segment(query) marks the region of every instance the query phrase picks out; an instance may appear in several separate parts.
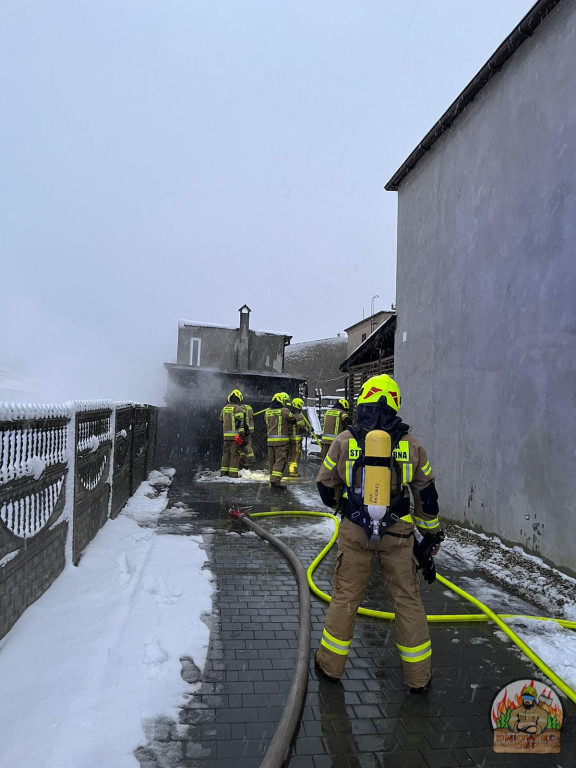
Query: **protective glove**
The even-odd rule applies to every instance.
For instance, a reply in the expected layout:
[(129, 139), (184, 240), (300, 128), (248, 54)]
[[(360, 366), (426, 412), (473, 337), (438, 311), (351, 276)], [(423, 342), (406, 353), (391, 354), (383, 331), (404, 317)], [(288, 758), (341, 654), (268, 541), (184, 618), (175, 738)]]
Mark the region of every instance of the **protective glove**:
[(422, 570), (422, 574), (427, 583), (433, 583), (436, 579), (436, 570), (432, 554), (437, 552), (440, 545), (445, 538), (444, 532), (440, 530), (434, 533), (424, 533), (419, 541), (415, 536), (414, 547), (414, 555), (418, 563), (418, 569)]

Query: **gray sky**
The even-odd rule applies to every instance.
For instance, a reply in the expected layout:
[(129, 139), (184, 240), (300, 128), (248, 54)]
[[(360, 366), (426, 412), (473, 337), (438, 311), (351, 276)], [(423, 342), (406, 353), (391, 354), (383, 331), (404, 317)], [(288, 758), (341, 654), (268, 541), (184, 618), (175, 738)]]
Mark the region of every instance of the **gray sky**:
[(396, 195), (382, 189), (387, 180), (529, 8), (533, 0), (123, 0), (0, 0), (1, 187), (0, 218), (2, 299), (0, 307), (0, 362), (37, 381), (36, 399), (101, 398), (162, 401), (165, 378), (162, 362), (175, 360), (178, 319), (182, 318), (235, 326), (241, 304), (250, 304), (253, 328), (290, 333), (296, 342), (333, 335), (370, 312), (372, 296), (376, 311), (394, 302)]

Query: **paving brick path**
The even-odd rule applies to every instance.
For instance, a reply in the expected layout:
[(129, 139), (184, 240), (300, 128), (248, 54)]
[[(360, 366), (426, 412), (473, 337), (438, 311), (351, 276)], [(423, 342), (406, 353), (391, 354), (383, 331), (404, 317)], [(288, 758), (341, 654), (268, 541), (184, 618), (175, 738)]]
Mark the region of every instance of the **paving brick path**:
[[(252, 512), (276, 509), (306, 509), (302, 502), (308, 489), (308, 507), (312, 509), (314, 482), (304, 478), (279, 498), (263, 484), (204, 483), (177, 477), (170, 493), (170, 506), (183, 502), (191, 511), (183, 513), (174, 532), (203, 534), (215, 582), (215, 610), (210, 620), (211, 638), (206, 667), (201, 673), (185, 662), (183, 666), (186, 679), (202, 681), (181, 712), (179, 724), (163, 719), (151, 725), (149, 743), (135, 752), (143, 768), (257, 768), (275, 730), (291, 682), (298, 637), (298, 601), (293, 574), (281, 555), (270, 545), (228, 518), (229, 507), (253, 505)], [(494, 754), (489, 718), (491, 702), (501, 688), (517, 678), (543, 678), (534, 667), (494, 633), (494, 628), (486, 623), (460, 624), (432, 624), (434, 686), (426, 696), (413, 696), (404, 687), (391, 623), (359, 616), (346, 672), (340, 684), (319, 678), (312, 664), (301, 724), (287, 766), (291, 768), (373, 768), (450, 768), (454, 766), (492, 767), (569, 768), (576, 766), (576, 706), (564, 699), (565, 715), (561, 754), (551, 756)], [(272, 531), (290, 526), (294, 533), (284, 539), (307, 567), (325, 542), (309, 536), (310, 518), (271, 518), (257, 521)], [(471, 613), (473, 606), (436, 585), (423, 585), (424, 602), (428, 613)], [(375, 573), (365, 604), (369, 607), (391, 611), (379, 574)], [(321, 635), (326, 604), (312, 597), (313, 652)], [(316, 572), (315, 582), (329, 593), (335, 547)], [(447, 578), (459, 576), (442, 569)]]

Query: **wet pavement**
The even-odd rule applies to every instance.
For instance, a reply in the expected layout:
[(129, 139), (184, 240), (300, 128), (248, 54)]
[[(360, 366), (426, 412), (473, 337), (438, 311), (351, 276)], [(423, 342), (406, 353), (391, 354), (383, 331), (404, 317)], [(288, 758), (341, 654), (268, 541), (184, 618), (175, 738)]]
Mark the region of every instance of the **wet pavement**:
[[(282, 494), (269, 490), (267, 483), (243, 481), (209, 482), (177, 476), (171, 489), (169, 509), (159, 524), (166, 535), (202, 535), (215, 582), (214, 611), (206, 620), (212, 632), (205, 670), (197, 670), (191, 660), (183, 658), (183, 678), (201, 684), (182, 710), (179, 723), (163, 718), (149, 726), (149, 742), (136, 751), (141, 768), (257, 768), (276, 728), (291, 682), (298, 641), (298, 597), (294, 577), (288, 564), (273, 547), (240, 524), (231, 522), (227, 511), (233, 506), (252, 507), (252, 511), (323, 509), (316, 499), (313, 463), (307, 473)], [(404, 686), (391, 622), (359, 616), (345, 674), (339, 683), (319, 678), (311, 659), (321, 636), (326, 604), (312, 595), (312, 643), (308, 690), (300, 724), (287, 764), (288, 768), (372, 768), (450, 768), (454, 766), (529, 766), (533, 768), (571, 768), (576, 765), (576, 706), (563, 696), (565, 721), (560, 755), (496, 754), (492, 749), (491, 703), (502, 687), (519, 678), (545, 680), (542, 674), (488, 623), (436, 623), (430, 624), (433, 652), (433, 687), (426, 695), (414, 696)], [(329, 538), (332, 523), (321, 518), (285, 517), (256, 519), (289, 545), (307, 568)], [(421, 583), (426, 612), (439, 614), (476, 613), (473, 606), (438, 584)], [(376, 569), (364, 605), (380, 610), (392, 610), (379, 574)], [(330, 593), (336, 546), (318, 567), (314, 579), (319, 588)], [(449, 562), (442, 562), (442, 574), (452, 580), (479, 575)], [(490, 606), (501, 611), (518, 598), (502, 594), (502, 606)]]

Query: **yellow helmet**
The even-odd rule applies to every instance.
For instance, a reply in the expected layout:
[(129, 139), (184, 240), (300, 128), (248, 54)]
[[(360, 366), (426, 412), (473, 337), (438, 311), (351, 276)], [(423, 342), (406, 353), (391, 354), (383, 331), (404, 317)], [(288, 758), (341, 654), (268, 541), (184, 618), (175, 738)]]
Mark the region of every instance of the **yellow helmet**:
[(383, 399), (396, 413), (399, 409), (401, 404), (401, 397), (399, 388), (395, 381), (388, 375), (382, 373), (382, 375), (371, 377), (363, 384), (362, 389), (357, 401), (357, 405), (376, 404)]
[(304, 401), (300, 398), (294, 398), (292, 401), (292, 406), (301, 411), (304, 405)]
[(274, 395), (272, 399), (272, 400), (276, 400), (282, 404), (282, 405), (286, 405), (290, 400), (290, 398), (288, 394), (284, 392), (280, 392), (275, 394)]
[(229, 395), (227, 399), (229, 403), (234, 395), (241, 403), (243, 400), (243, 396), (240, 390), (236, 389), (234, 389)]
[(536, 699), (538, 695), (536, 689), (532, 685), (528, 684), (523, 687), (521, 694), (521, 698), (531, 698)]
[(345, 410), (350, 410), (350, 406), (348, 400), (344, 398), (342, 398), (337, 401), (337, 405), (339, 405)]

